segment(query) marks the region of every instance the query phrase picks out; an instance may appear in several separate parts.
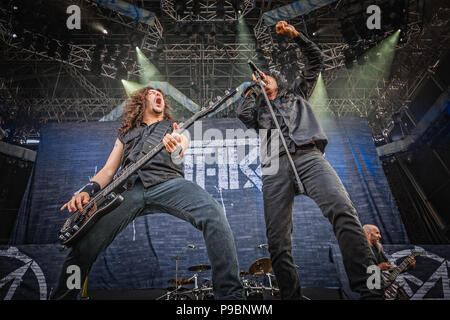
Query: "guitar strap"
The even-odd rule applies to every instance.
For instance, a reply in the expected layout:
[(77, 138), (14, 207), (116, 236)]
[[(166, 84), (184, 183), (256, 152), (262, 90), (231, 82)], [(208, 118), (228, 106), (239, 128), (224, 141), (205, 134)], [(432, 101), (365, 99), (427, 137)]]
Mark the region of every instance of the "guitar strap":
[(141, 158), (160, 143), (161, 143), (162, 139), (169, 130), (171, 126), (171, 122), (166, 120), (159, 121), (156, 125), (155, 129), (153, 131), (144, 142), (142, 149), (139, 155), (136, 160), (138, 160)]
[[(136, 162), (144, 156), (160, 143), (165, 135), (169, 130), (171, 126), (171, 122), (166, 120), (162, 120), (156, 124), (155, 128), (152, 132), (147, 138), (144, 142), (140, 153), (136, 158), (134, 162)], [(131, 188), (135, 183), (138, 177), (138, 173), (134, 173), (127, 181), (122, 187), (125, 190)]]

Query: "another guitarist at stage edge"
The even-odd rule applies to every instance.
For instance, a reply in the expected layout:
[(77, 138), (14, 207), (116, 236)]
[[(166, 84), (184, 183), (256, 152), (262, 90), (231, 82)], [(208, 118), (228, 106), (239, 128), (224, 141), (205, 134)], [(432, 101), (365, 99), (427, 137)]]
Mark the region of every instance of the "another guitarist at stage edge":
[[(381, 269), (379, 270), (388, 272), (394, 270), (395, 268), (389, 261), (384, 252), (382, 244), (380, 243), (381, 235), (379, 228), (377, 226), (369, 224), (365, 224), (363, 228), (371, 248), (377, 261), (378, 267)], [(406, 258), (409, 262), (409, 268), (415, 268), (416, 264), (416, 260), (413, 257), (409, 256)], [(408, 299), (408, 297), (404, 290), (400, 290), (400, 299)]]

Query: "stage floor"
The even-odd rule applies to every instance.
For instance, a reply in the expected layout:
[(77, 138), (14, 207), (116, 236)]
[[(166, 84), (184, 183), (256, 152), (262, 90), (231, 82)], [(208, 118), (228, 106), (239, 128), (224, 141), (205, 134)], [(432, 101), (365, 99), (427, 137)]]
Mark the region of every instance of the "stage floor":
[[(166, 289), (152, 288), (154, 289), (128, 290), (88, 290), (88, 298), (91, 300), (156, 300), (170, 292)], [(343, 299), (339, 288), (303, 288), (302, 291), (303, 295), (308, 299), (313, 300), (341, 300)], [(247, 297), (248, 300), (280, 300), (279, 295), (272, 296), (269, 291), (259, 295), (257, 292), (254, 292)], [(195, 300), (192, 295), (189, 294), (180, 300)], [(165, 300), (165, 298), (161, 298), (160, 300)]]

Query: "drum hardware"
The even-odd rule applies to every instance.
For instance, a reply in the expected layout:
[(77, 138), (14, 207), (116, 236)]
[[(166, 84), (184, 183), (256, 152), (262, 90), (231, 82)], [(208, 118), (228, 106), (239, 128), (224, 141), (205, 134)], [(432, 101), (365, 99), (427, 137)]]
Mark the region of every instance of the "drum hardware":
[[(174, 285), (175, 283), (177, 284), (175, 290), (167, 292), (167, 293), (162, 296), (157, 298), (156, 300), (159, 300), (165, 297), (168, 301), (172, 295), (176, 296), (178, 291), (181, 286), (179, 283), (178, 272), (178, 265), (179, 257), (186, 252), (186, 250), (190, 249), (194, 249), (197, 247), (193, 244), (189, 244), (185, 247), (176, 255), (172, 258), (175, 260), (175, 279), (168, 280), (170, 281), (173, 280)], [(184, 279), (186, 278), (181, 278)]]
[(189, 271), (200, 272), (212, 269), (210, 265), (203, 264), (199, 264), (201, 265), (195, 265), (188, 268)]
[(249, 269), (249, 273), (254, 276), (263, 276), (270, 272), (272, 269), (271, 261), (270, 258), (265, 257), (257, 260), (251, 265)]
[(246, 276), (250, 275), (250, 273), (245, 271), (243, 271), (241, 270), (239, 274), (240, 277), (242, 278)]
[(187, 284), (192, 284), (195, 282), (191, 279), (183, 278), (180, 278), (176, 279), (172, 279), (168, 280), (168, 283), (171, 284), (177, 284), (177, 287), (181, 287), (179, 286)]
[(191, 279), (194, 279), (194, 284), (195, 282), (194, 288), (195, 290), (198, 289), (198, 273), (200, 273), (204, 271), (212, 269), (211, 268), (211, 266), (206, 264), (199, 264), (201, 265), (196, 265), (189, 267), (188, 268), (189, 271), (193, 271), (196, 272)]

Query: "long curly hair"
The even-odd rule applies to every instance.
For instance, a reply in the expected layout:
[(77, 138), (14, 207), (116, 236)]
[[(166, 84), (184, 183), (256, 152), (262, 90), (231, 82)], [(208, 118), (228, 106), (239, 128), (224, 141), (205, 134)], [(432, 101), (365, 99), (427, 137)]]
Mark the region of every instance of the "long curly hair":
[(119, 135), (123, 135), (132, 129), (137, 127), (141, 125), (146, 104), (146, 96), (150, 90), (154, 90), (158, 91), (162, 94), (165, 105), (163, 115), (165, 120), (173, 121), (172, 114), (172, 110), (170, 106), (169, 102), (165, 94), (161, 90), (157, 89), (148, 86), (140, 89), (131, 95), (129, 102), (124, 109), (124, 118), (121, 125), (118, 129)]

